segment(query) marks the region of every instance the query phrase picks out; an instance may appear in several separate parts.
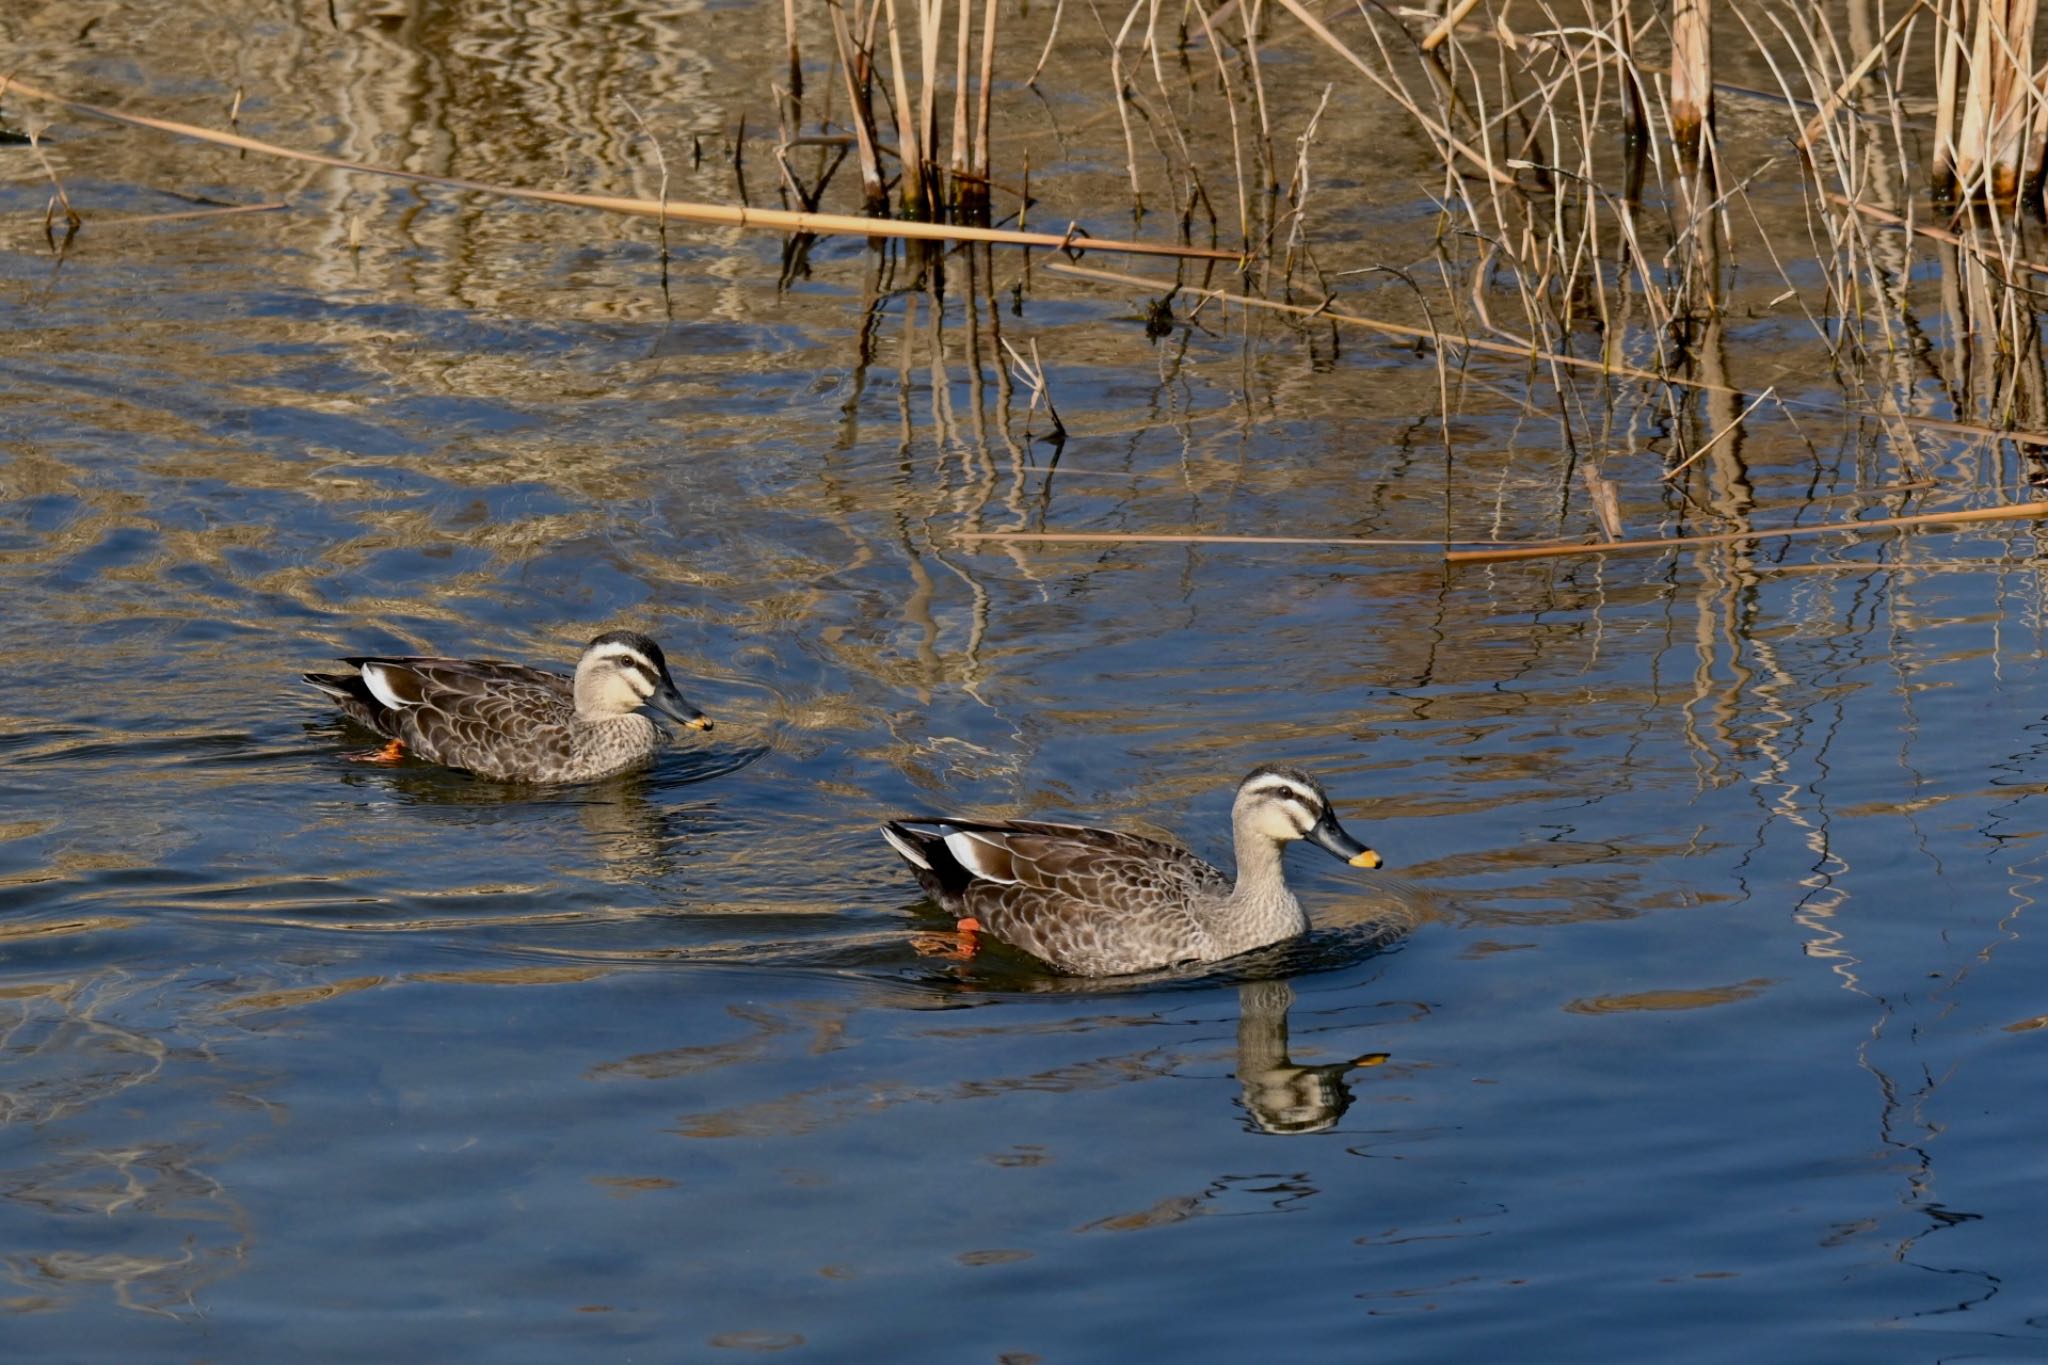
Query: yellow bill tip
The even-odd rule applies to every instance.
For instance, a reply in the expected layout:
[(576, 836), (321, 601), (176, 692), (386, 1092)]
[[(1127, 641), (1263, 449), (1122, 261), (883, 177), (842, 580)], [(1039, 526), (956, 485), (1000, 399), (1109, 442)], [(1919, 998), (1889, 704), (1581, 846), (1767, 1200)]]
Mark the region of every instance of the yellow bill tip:
[(1382, 866), (1382, 860), (1379, 854), (1368, 849), (1353, 857), (1348, 860), (1350, 865), (1370, 869), (1376, 869)]
[(709, 731), (713, 729), (713, 723), (709, 718), (700, 715), (685, 722), (687, 728), (699, 731)]

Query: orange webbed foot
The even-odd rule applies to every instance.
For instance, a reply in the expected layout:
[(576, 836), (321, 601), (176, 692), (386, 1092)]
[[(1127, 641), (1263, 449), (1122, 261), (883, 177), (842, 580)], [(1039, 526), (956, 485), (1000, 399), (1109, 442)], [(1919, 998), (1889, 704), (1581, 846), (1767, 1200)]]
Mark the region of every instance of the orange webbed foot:
[(404, 744), (401, 739), (393, 738), (381, 748), (347, 753), (342, 756), (350, 761), (380, 764), (395, 764), (401, 761), (404, 755)]
[(983, 928), (974, 918), (962, 918), (956, 922), (956, 930), (949, 933), (932, 933), (913, 935), (910, 941), (911, 948), (920, 956), (937, 957), (959, 961), (971, 960), (978, 951), (978, 935)]

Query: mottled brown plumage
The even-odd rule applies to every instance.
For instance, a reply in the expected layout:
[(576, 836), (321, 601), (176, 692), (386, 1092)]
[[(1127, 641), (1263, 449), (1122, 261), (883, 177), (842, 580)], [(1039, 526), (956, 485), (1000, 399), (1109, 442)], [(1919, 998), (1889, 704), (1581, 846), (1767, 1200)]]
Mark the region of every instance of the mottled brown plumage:
[(638, 708), (649, 705), (690, 728), (709, 730), (712, 726), (676, 689), (659, 646), (642, 634), (620, 631), (598, 636), (587, 645), (574, 678), (509, 662), (428, 657), (349, 657), (353, 674), (304, 674), (304, 679), (333, 698), (353, 721), (401, 743), (421, 758), (497, 780), (551, 783), (586, 781), (612, 775), (650, 760), (664, 739), (659, 726)]
[(919, 882), (942, 908), (1065, 972), (1081, 975), (1119, 975), (1191, 961), (1215, 961), (1300, 934), (1309, 926), (1306, 916), (1285, 883), (1280, 854), (1287, 843), (1306, 838), (1356, 865), (1377, 867), (1380, 860), (1338, 826), (1319, 784), (1299, 770), (1266, 766), (1255, 770), (1240, 784), (1232, 812), (1238, 867), (1235, 879), (1173, 843), (1090, 827), (1022, 821), (908, 820), (885, 824), (882, 833), (911, 867)]

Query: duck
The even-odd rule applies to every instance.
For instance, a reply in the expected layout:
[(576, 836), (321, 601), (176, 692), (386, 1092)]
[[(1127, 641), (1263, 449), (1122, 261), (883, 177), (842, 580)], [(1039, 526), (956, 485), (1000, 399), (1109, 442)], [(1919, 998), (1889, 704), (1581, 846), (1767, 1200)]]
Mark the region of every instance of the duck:
[(1111, 976), (1221, 960), (1303, 934), (1310, 921), (1284, 879), (1283, 853), (1294, 842), (1306, 841), (1357, 868), (1378, 869), (1382, 858), (1339, 825), (1323, 787), (1306, 772), (1282, 765), (1255, 767), (1238, 785), (1232, 807), (1236, 870), (1234, 878), (1174, 843), (1099, 828), (1042, 822), (957, 819), (904, 819), (885, 822), (880, 831), (932, 899), (959, 922), (962, 955), (972, 955), (979, 932), (1023, 950), (1064, 975)]
[(650, 761), (665, 741), (663, 730), (641, 708), (652, 708), (690, 730), (710, 731), (714, 725), (676, 688), (660, 645), (644, 634), (621, 629), (596, 636), (585, 647), (573, 676), (501, 661), (414, 656), (344, 657), (353, 673), (303, 673), (304, 680), (333, 699), (348, 718), (390, 740), (373, 758), (394, 763), (408, 751), (428, 761), (497, 781), (548, 784), (585, 782), (612, 776)]

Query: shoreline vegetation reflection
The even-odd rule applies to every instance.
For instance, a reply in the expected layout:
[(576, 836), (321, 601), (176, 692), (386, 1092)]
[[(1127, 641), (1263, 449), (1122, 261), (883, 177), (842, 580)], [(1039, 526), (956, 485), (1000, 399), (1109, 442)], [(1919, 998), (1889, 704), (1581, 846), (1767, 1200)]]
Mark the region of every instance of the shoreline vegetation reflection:
[[(1399, 1361), (1821, 1355), (1880, 1362), (2040, 1353), (2044, 972), (2031, 926), (2042, 864), (2043, 583), (2042, 36), (2028, 0), (1504, 4), (1401, 7), (728, 4), (77, 2), (0, 11), (0, 995), (0, 1308), (10, 1359), (682, 1359), (734, 1351), (907, 1361), (1374, 1356)], [(1231, 780), (1272, 756), (1319, 775), (1398, 876), (1295, 859), (1308, 933), (1221, 963), (1090, 981), (993, 945), (966, 961), (919, 956), (912, 940), (954, 926), (910, 885), (876, 828), (931, 812), (1178, 832), (1222, 866)], [(416, 763), (376, 766), (295, 675), (375, 652), (559, 662), (596, 634), (649, 633), (718, 731), (638, 772), (572, 788), (508, 787)]]

